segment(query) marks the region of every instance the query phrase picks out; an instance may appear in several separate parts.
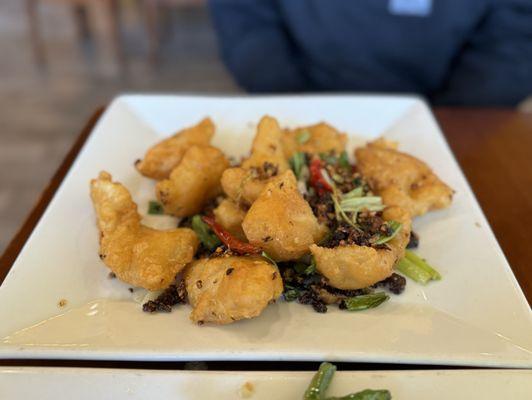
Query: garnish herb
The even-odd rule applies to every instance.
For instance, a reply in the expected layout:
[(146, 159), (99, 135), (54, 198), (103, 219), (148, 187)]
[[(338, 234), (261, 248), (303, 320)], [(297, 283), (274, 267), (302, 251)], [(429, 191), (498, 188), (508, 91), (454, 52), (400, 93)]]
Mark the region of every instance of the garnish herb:
[(378, 306), (390, 298), (385, 292), (381, 292), (374, 293), (365, 295), (357, 296), (346, 299), (342, 301), (342, 307), (349, 311), (359, 311), (377, 307)]
[(311, 261), (309, 265), (305, 264), (306, 263), (299, 262), (294, 265), (294, 269), (298, 274), (303, 275), (311, 275), (315, 273), (316, 271), (316, 263), (314, 257), (311, 257)]
[(389, 235), (381, 237), (376, 241), (375, 242), (376, 245), (384, 244), (388, 242), (395, 237), (402, 227), (402, 224), (396, 221), (390, 220), (392, 221), (387, 221), (386, 224), (390, 227), (391, 231)]
[(431, 280), (440, 280), (441, 276), (438, 271), (437, 271), (424, 260), (411, 251), (406, 250), (405, 257), (398, 262), (396, 266), (397, 270), (416, 282), (426, 285)]
[(295, 152), (289, 161), (292, 169), (297, 179), (299, 180), (301, 176), (302, 168), (306, 165), (305, 154), (301, 152)]
[(303, 144), (307, 142), (310, 138), (311, 136), (310, 132), (306, 129), (304, 129), (297, 135), (296, 139), (299, 144)]
[(219, 239), (212, 231), (209, 227), (202, 219), (200, 215), (196, 215), (192, 217), (191, 226), (194, 231), (203, 245), (208, 249), (212, 251), (222, 244)]
[(342, 151), (338, 159), (338, 163), (340, 167), (345, 168), (350, 168), (350, 165), (348, 156), (346, 151)]
[(261, 256), (268, 260), (269, 262), (277, 267), (278, 267), (278, 266), (275, 260), (274, 260), (264, 251), (262, 251)]
[(298, 289), (290, 287), (291, 286), (285, 285), (285, 290), (283, 294), (285, 301), (290, 302), (294, 301), (298, 299), (300, 295), (300, 291)]
[(364, 196), (364, 191), (362, 186), (358, 186), (349, 192), (341, 195), (342, 200), (348, 200), (354, 198), (358, 198)]
[(163, 205), (158, 202), (153, 200), (149, 202), (148, 210), (148, 214), (153, 215), (160, 215), (164, 213)]

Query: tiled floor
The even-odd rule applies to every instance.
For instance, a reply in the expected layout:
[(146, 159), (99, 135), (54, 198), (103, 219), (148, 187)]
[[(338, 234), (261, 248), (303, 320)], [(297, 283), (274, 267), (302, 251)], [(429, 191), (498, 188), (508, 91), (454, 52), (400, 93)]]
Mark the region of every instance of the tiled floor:
[(173, 11), (169, 19), (171, 29), (167, 35), (162, 52), (162, 64), (155, 72), (146, 66), (146, 40), (135, 1), (125, 0), (123, 35), (129, 64), (129, 74), (125, 77), (115, 73), (114, 63), (109, 56), (95, 54), (102, 46), (80, 46), (76, 37), (70, 10), (63, 5), (45, 2), (41, 9), (42, 25), (49, 62), (48, 72), (44, 73), (36, 69), (32, 61), (23, 6), (25, 2), (20, 0), (1, 0), (0, 5), (0, 254), (20, 225), (86, 120), (97, 106), (108, 103), (116, 94), (124, 91), (153, 92), (233, 92), (238, 90), (224, 69), (218, 58), (215, 38), (205, 9)]

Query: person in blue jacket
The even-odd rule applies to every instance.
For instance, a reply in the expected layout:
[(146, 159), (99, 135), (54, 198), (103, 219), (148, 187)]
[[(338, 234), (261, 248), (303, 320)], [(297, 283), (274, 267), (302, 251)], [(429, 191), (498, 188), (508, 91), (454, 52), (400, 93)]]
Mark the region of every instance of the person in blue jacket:
[(210, 0), (209, 5), (219, 40), (223, 60), (239, 85), (251, 92), (355, 91), (359, 92), (418, 93), (439, 104), (488, 105), (514, 105), (532, 94), (532, 0)]

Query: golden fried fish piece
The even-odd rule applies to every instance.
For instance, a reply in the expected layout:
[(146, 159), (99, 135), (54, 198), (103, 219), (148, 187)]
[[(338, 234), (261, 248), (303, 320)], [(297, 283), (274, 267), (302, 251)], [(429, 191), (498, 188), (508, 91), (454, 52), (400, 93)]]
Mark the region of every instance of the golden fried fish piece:
[(278, 299), (283, 290), (282, 279), (277, 267), (258, 256), (231, 256), (197, 260), (188, 266), (185, 273), (185, 282), (189, 301), (193, 308), (190, 319), (197, 323), (211, 322), (218, 324), (228, 324), (239, 320), (257, 317), (268, 305)]
[(190, 216), (199, 212), (208, 201), (214, 198), (222, 192), (220, 181), (223, 172), (229, 165), (229, 161), (219, 149), (211, 146), (200, 146), (192, 145), (185, 153), (181, 161), (172, 171), (169, 178), (158, 182), (155, 189), (157, 198), (162, 203), (165, 213), (180, 217)]
[(210, 118), (205, 118), (196, 125), (182, 130), (170, 137), (152, 146), (146, 153), (144, 159), (138, 160), (135, 164), (136, 169), (144, 176), (158, 180), (168, 178), (172, 170), (178, 165), (187, 149), (192, 145), (209, 145), (215, 130), (215, 126)]
[(229, 198), (225, 198), (213, 211), (217, 223), (218, 223), (226, 230), (234, 236), (240, 239), (245, 239), (245, 235), (242, 227), (242, 223), (246, 214), (246, 211)]
[(331, 286), (341, 289), (349, 290), (365, 288), (374, 284), (392, 275), (395, 263), (404, 256), (404, 252), (409, 240), (411, 228), (411, 221), (409, 213), (399, 207), (393, 206), (386, 208), (383, 212), (383, 219), (389, 221), (393, 220), (402, 223), (401, 229), (394, 238), (387, 243), (388, 249), (377, 249), (370, 247), (354, 245), (339, 246), (334, 248), (327, 248), (314, 245), (310, 246), (311, 252), (315, 259), (317, 270), (328, 279)]
[(312, 154), (327, 153), (333, 152), (338, 154), (344, 151), (347, 143), (347, 135), (340, 132), (330, 125), (324, 122), (321, 122), (313, 125), (291, 129), (285, 129), (282, 138), (282, 143), (284, 152), (286, 158), (290, 158), (295, 152), (303, 152)]
[(396, 150), (396, 144), (383, 139), (379, 139), (355, 150), (357, 165), (361, 172), (375, 192), (382, 197), (384, 204), (400, 206), (409, 212), (413, 217), (425, 214), (431, 210), (448, 207), (452, 200), (453, 190), (438, 178), (424, 162), (414, 157)]
[(288, 170), (281, 175), (272, 179), (252, 205), (245, 217), (242, 226), (246, 236), (249, 242), (261, 248), (277, 261), (283, 261), (297, 259), (308, 253), (310, 245), (322, 239), (328, 229), (319, 224), (310, 207), (298, 190), (296, 180), (292, 171)]
[(192, 230), (183, 228), (164, 231), (156, 230), (142, 225), (140, 216), (128, 190), (122, 184), (112, 181), (111, 175), (106, 172), (101, 172), (98, 178), (91, 180), (91, 196), (97, 216), (97, 221), (100, 232), (100, 257), (107, 266), (114, 272), (119, 279), (129, 284), (152, 290), (164, 289), (174, 281), (176, 274), (180, 271), (192, 260), (199, 243), (196, 235)]
[(264, 187), (271, 177), (284, 172), (290, 168), (283, 151), (281, 141), (282, 132), (277, 120), (268, 116), (264, 116), (260, 121), (257, 128), (257, 133), (253, 142), (250, 157), (244, 161), (240, 167), (230, 168), (225, 171), (221, 181), (224, 192), (237, 203), (241, 203), (249, 205), (257, 198)]

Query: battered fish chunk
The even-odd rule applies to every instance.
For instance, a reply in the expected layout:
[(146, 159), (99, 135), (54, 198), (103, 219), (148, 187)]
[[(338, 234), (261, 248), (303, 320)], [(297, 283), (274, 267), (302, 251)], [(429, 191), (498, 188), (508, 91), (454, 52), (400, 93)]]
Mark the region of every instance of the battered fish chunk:
[(218, 324), (228, 324), (239, 320), (257, 317), (268, 305), (278, 299), (283, 290), (282, 278), (276, 266), (268, 262), (264, 258), (256, 256), (237, 257), (232, 256), (207, 259), (201, 259), (190, 264), (185, 273), (185, 282), (189, 301), (193, 308), (190, 319), (197, 323), (211, 322)]
[(216, 222), (217, 222), (226, 230), (234, 236), (240, 239), (245, 239), (245, 235), (242, 227), (242, 223), (246, 214), (246, 211), (230, 199), (226, 198), (213, 210)]
[(453, 190), (438, 178), (424, 162), (414, 157), (396, 150), (396, 145), (383, 139), (379, 139), (355, 150), (358, 168), (376, 193), (382, 197), (384, 204), (389, 205), (397, 205), (409, 211), (412, 216), (422, 215), (431, 210), (444, 208), (449, 206), (452, 200)]
[(292, 171), (288, 170), (281, 175), (272, 179), (251, 207), (245, 217), (242, 226), (249, 242), (261, 248), (277, 261), (283, 261), (297, 259), (308, 253), (310, 245), (321, 240), (326, 233), (327, 229), (319, 224), (310, 207), (298, 190), (296, 180)]
[(172, 172), (169, 178), (158, 182), (155, 189), (157, 197), (163, 206), (165, 213), (180, 217), (190, 216), (200, 212), (204, 205), (222, 192), (220, 181), (223, 172), (229, 165), (229, 161), (219, 149), (211, 146), (200, 146), (192, 145), (185, 153), (181, 161)]
[(209, 145), (215, 130), (215, 126), (210, 118), (205, 118), (196, 125), (182, 130), (170, 137), (156, 144), (147, 151), (143, 160), (139, 160), (135, 164), (136, 169), (144, 176), (158, 180), (168, 178), (172, 170), (178, 165), (187, 149), (192, 145)]
[(282, 132), (276, 119), (265, 115), (258, 124), (256, 135), (253, 142), (250, 157), (244, 161), (240, 167), (231, 168), (226, 170), (222, 177), (222, 186), (225, 193), (237, 203), (241, 203), (249, 205), (256, 199), (271, 177), (283, 172), (290, 168), (283, 151), (281, 142)]
[(141, 218), (137, 211), (137, 206), (133, 201), (129, 192), (122, 184), (112, 181), (111, 175), (106, 172), (101, 172), (98, 178), (91, 180), (91, 196), (97, 216), (97, 221), (100, 232), (100, 257), (107, 266), (114, 272), (119, 279), (129, 284), (152, 290), (164, 289), (174, 281), (176, 274), (184, 268), (193, 258), (199, 243), (196, 235), (192, 230), (183, 228), (164, 231), (160, 231), (143, 226), (140, 222)]
[(393, 206), (385, 209), (383, 213), (383, 218), (388, 221), (392, 220), (402, 223), (402, 227), (395, 237), (387, 243), (388, 249), (377, 249), (370, 247), (354, 245), (340, 246), (333, 248), (326, 248), (315, 245), (309, 247), (315, 259), (317, 270), (328, 279), (331, 286), (341, 289), (350, 290), (366, 288), (392, 275), (395, 263), (404, 256), (404, 252), (410, 236), (411, 224), (409, 213), (399, 207)]
[(286, 158), (290, 158), (295, 152), (302, 152), (314, 154), (334, 152), (338, 154), (344, 151), (347, 143), (347, 135), (338, 131), (333, 127), (326, 123), (322, 122), (314, 125), (292, 129), (286, 129), (282, 138), (282, 143), (284, 152)]

